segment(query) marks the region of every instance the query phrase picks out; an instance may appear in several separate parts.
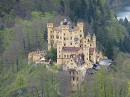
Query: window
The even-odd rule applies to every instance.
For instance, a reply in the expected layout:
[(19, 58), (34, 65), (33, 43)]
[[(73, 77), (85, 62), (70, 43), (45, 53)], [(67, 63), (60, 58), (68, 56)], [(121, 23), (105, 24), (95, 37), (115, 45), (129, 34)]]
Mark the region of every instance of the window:
[(82, 40), (80, 40), (80, 43), (82, 43)]
[(66, 55), (63, 56), (66, 58)]
[(82, 37), (82, 34), (80, 34), (80, 37)]
[(51, 38), (54, 38), (53, 34), (52, 36), (51, 34)]
[(59, 35), (56, 35), (56, 39), (59, 39)]
[(72, 42), (70, 42), (70, 45), (72, 45)]
[(70, 64), (73, 65), (73, 63)]
[(88, 41), (89, 43), (89, 38)]
[(60, 38), (61, 39), (62, 39), (61, 35)]
[(73, 78), (73, 82), (75, 80), (74, 76)]
[(64, 45), (65, 46), (66, 46), (65, 42)]
[(65, 36), (64, 39), (65, 41)]
[(60, 55), (59, 56), (60, 58)]
[(69, 58), (69, 55), (67, 55), (67, 58)]
[(64, 35), (65, 37), (65, 32)]

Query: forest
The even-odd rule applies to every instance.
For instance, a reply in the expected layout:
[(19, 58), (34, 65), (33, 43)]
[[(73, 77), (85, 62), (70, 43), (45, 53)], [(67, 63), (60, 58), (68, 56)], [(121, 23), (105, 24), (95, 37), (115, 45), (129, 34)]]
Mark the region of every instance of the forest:
[[(128, 22), (127, 18), (123, 19), (117, 20), (116, 16), (112, 8), (122, 5), (130, 3), (130, 0), (0, 0), (0, 97), (62, 97), (130, 97), (130, 53), (130, 22)], [(55, 66), (53, 66), (48, 70), (46, 70), (45, 65), (40, 64), (38, 65), (27, 65), (27, 57), (29, 52), (39, 50), (47, 50), (47, 29), (46, 25), (48, 22), (52, 22), (57, 25), (59, 25), (59, 22), (65, 18), (75, 24), (79, 21), (84, 22), (84, 33), (86, 36), (88, 31), (91, 34), (95, 33), (97, 40), (97, 49), (102, 51), (108, 58), (113, 60), (114, 62), (109, 68), (100, 70), (96, 73), (91, 75), (87, 73), (81, 88), (75, 92), (69, 92), (69, 84), (68, 82), (69, 78), (68, 74)]]

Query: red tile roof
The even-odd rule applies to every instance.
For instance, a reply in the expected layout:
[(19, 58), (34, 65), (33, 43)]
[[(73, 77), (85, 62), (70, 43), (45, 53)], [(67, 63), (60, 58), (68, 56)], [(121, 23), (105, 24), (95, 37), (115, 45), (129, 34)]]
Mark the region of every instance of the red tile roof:
[(78, 47), (63, 47), (62, 50), (65, 51), (78, 51), (82, 48)]

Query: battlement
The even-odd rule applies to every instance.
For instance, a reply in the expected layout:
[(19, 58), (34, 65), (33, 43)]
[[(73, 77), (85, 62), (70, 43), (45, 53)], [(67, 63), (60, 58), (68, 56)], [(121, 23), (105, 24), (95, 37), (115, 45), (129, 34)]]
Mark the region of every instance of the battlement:
[(63, 29), (66, 30), (64, 29), (68, 30), (69, 29), (69, 25), (64, 25), (60, 28), (63, 30)]
[(53, 23), (47, 23), (47, 27), (49, 28), (49, 27), (53, 28)]
[(77, 26), (82, 26), (83, 28), (83, 22), (77, 22)]

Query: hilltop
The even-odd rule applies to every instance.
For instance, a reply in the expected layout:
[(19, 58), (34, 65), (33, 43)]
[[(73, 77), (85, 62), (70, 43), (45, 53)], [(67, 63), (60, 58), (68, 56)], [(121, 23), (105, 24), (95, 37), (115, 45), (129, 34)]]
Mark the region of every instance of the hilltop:
[[(0, 96), (5, 97), (17, 97), (21, 96), (30, 97), (35, 97), (39, 95), (44, 94), (50, 97), (66, 96), (74, 97), (78, 96), (83, 97), (94, 97), (96, 94), (96, 97), (104, 97), (104, 95), (109, 95), (105, 97), (109, 97), (113, 96), (116, 97), (120, 97), (124, 96), (129, 97), (129, 79), (130, 81), (129, 72), (129, 62), (130, 42), (130, 36), (129, 38), (130, 30), (130, 24), (127, 19), (118, 21), (112, 9), (111, 8), (111, 4), (105, 0), (10, 0), (1, 0), (0, 3)], [(52, 67), (52, 71), (47, 71), (46, 70), (44, 65), (40, 65), (36, 67), (32, 64), (27, 66), (27, 57), (28, 53), (33, 51), (40, 50), (47, 50), (47, 29), (46, 24), (49, 22), (53, 22), (57, 26), (60, 21), (65, 18), (70, 21), (75, 25), (78, 22), (84, 22), (84, 35), (87, 35), (87, 32), (90, 32), (90, 34), (95, 34), (97, 38), (97, 49), (103, 52), (103, 56), (104, 55), (116, 62), (110, 68), (101, 70), (94, 75), (87, 75), (82, 84), (82, 88), (77, 92), (70, 94), (69, 89), (66, 88), (64, 84), (67, 80), (68, 76), (65, 72), (62, 76), (61, 73), (52, 73), (53, 70), (61, 71), (55, 67)], [(109, 1), (117, 2), (117, 0), (111, 0)], [(43, 75), (47, 73), (48, 77)], [(61, 85), (60, 81), (63, 83)]]

